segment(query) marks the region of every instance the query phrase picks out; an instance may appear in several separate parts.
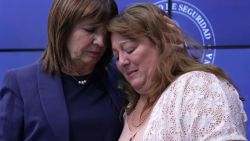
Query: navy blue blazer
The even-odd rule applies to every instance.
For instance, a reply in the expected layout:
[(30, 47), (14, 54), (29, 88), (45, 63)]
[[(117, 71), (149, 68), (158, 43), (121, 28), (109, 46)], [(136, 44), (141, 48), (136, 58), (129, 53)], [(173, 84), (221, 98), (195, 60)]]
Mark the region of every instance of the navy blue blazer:
[[(60, 74), (59, 74), (54, 77), (49, 76), (48, 74), (42, 71), (42, 67), (41, 62), (27, 67), (12, 70), (7, 72), (4, 81), (3, 86), (0, 92), (0, 141), (18, 141), (22, 140), (29, 141), (69, 141), (69, 117), (67, 112), (67, 108), (64, 97)], [(108, 91), (117, 110), (116, 115), (120, 115), (121, 108), (126, 105), (126, 101), (121, 95), (120, 91), (111, 86), (104, 74), (102, 80), (106, 82), (106, 87)], [(117, 130), (122, 130), (123, 123), (121, 118), (121, 124), (116, 126), (120, 128)]]

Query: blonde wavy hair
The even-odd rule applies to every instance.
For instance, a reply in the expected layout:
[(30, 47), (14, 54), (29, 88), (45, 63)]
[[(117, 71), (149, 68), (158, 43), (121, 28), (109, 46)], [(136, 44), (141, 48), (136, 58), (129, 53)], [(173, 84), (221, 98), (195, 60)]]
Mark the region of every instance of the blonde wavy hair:
[[(181, 31), (181, 29), (176, 26), (174, 22), (168, 18), (165, 12), (158, 7), (152, 4), (148, 3), (143, 3), (139, 4), (136, 4), (129, 7), (118, 16), (111, 20), (108, 26), (109, 32), (114, 33), (118, 33), (123, 36), (129, 39), (137, 41), (141, 37), (147, 37), (155, 44), (159, 51), (159, 62), (157, 62), (155, 71), (154, 71), (149, 92), (149, 97), (145, 106), (144, 111), (152, 106), (160, 96), (165, 89), (182, 74), (192, 71), (203, 71), (212, 73), (219, 77), (224, 79), (229, 80), (226, 74), (219, 68), (213, 65), (204, 64), (200, 63), (201, 56), (204, 52), (204, 48)], [(121, 82), (121, 86), (124, 91), (128, 94), (130, 105), (126, 110), (128, 114), (132, 112), (136, 105), (139, 98), (139, 95), (126, 80), (122, 76)]]

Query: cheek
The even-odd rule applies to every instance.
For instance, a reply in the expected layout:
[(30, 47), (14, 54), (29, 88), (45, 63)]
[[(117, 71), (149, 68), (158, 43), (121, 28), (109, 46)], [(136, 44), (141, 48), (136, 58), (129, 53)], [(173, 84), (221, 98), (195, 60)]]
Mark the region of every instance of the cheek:
[(155, 69), (157, 62), (157, 56), (151, 56), (149, 57), (145, 57), (141, 62), (139, 66), (140, 69), (142, 74), (148, 79), (152, 74)]

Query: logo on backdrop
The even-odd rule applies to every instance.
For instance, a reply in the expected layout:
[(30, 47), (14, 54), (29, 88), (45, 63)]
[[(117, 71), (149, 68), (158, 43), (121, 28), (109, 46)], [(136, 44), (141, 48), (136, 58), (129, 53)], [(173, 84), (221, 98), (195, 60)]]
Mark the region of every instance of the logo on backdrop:
[[(213, 30), (211, 25), (205, 14), (194, 5), (188, 2), (180, 0), (173, 0), (172, 5), (172, 13), (177, 15), (178, 16), (183, 16), (186, 18), (181, 18), (181, 20), (190, 20), (193, 24), (191, 25), (195, 27), (194, 28), (198, 29), (200, 38), (203, 45), (208, 47), (205, 52), (202, 56), (202, 60), (201, 61), (206, 64), (210, 64), (214, 63), (215, 56), (216, 52), (216, 49), (208, 48), (211, 46), (215, 46), (215, 38)], [(153, 3), (158, 6), (162, 9), (167, 12), (168, 10), (168, 5), (167, 0), (163, 0)], [(180, 23), (183, 21), (179, 21)]]

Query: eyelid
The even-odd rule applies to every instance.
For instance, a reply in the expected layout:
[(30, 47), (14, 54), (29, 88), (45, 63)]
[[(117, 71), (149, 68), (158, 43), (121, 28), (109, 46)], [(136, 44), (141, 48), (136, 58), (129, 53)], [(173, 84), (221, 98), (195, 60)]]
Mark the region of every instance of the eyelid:
[(131, 53), (135, 50), (135, 47), (130, 47), (125, 50), (125, 51), (130, 54)]
[(94, 27), (90, 27), (88, 28), (87, 27), (83, 28), (84, 30), (90, 33), (91, 33), (95, 32), (96, 28)]
[(132, 43), (129, 43), (125, 45), (124, 46), (123, 48), (126, 52), (130, 54), (131, 53), (135, 50), (138, 44), (134, 42), (130, 42)]

